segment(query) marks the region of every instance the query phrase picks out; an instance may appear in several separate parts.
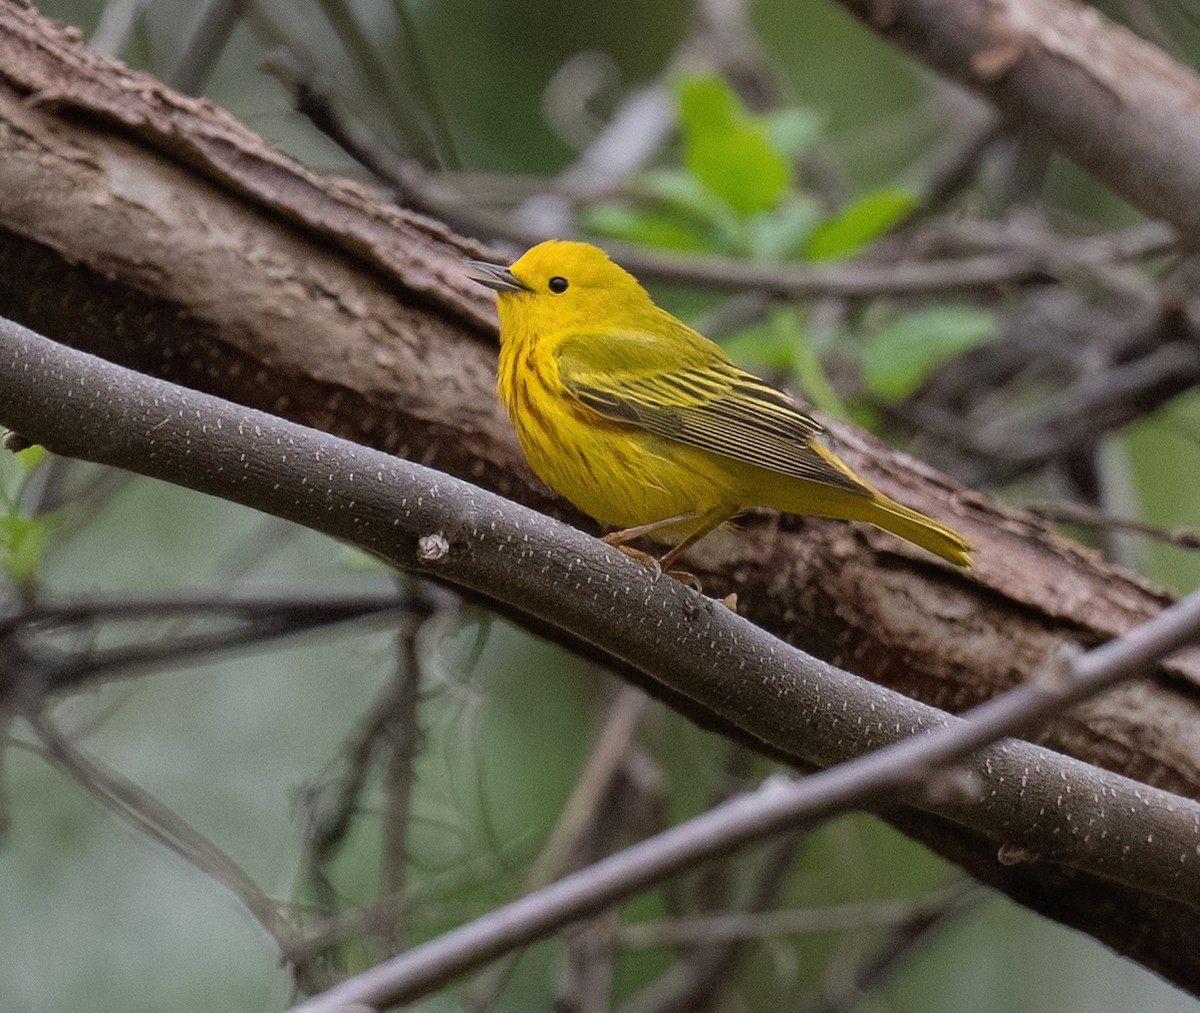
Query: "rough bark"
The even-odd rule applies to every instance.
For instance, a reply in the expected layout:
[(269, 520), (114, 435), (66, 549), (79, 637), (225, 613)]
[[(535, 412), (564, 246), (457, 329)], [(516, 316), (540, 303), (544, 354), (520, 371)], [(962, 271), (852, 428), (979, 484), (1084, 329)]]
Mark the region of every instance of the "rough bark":
[(838, 0), (839, 4), (883, 36), (989, 100), (1017, 132), (1040, 138), (1090, 171), (1144, 213), (1172, 223), (1192, 247), (1200, 240), (1200, 207), (1194, 198), (1200, 187), (1200, 126), (1193, 112), (1200, 101), (1200, 77), (1133, 32), (1107, 20), (1097, 9), (1074, 0)]

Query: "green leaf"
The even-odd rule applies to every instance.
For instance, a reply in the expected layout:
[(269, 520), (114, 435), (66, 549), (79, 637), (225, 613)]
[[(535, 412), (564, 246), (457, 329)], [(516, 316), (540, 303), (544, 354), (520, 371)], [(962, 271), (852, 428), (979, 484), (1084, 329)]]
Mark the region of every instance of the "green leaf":
[(903, 316), (869, 340), (863, 350), (861, 365), (863, 380), (872, 393), (886, 400), (900, 400), (912, 394), (938, 366), (952, 358), (993, 338), (998, 330), (994, 314), (964, 305), (949, 305), (916, 312)]
[(0, 517), (0, 565), (10, 579), (19, 584), (31, 584), (36, 577), (43, 553), (53, 526), (53, 515), (43, 515), (33, 518), (25, 518), (15, 514)]
[(770, 320), (741, 329), (722, 343), (724, 349), (733, 360), (745, 368), (776, 373), (793, 374), (795, 362), (795, 335), (782, 333)]
[(13, 508), (25, 483), (38, 465), (47, 455), (45, 448), (39, 445), (33, 445), (17, 453), (5, 453), (0, 456), (0, 502)]
[(806, 108), (790, 106), (764, 114), (761, 118), (768, 139), (774, 149), (783, 155), (794, 157), (808, 150), (822, 135), (826, 118), (822, 113)]
[(828, 414), (840, 418), (846, 418), (847, 409), (829, 381), (818, 351), (803, 325), (799, 312), (792, 306), (775, 306), (771, 314), (771, 321), (780, 333), (793, 335), (795, 351), (794, 358), (794, 368), (797, 381), (804, 394), (815, 407)]
[(682, 126), (686, 134), (697, 136), (722, 134), (732, 129), (745, 114), (739, 99), (721, 75), (709, 73), (682, 76), (677, 82), (676, 97)]
[(847, 256), (886, 232), (916, 206), (919, 196), (907, 189), (894, 187), (871, 191), (859, 197), (814, 230), (803, 250), (805, 259), (813, 260)]
[(22, 516), (19, 506), (23, 489), (37, 467), (48, 456), (45, 447), (31, 446), (15, 454), (3, 454), (0, 458), (0, 569), (13, 581), (22, 584), (31, 584), (36, 578), (45, 547), (57, 522), (57, 514), (42, 513), (32, 518)]
[(712, 244), (703, 235), (679, 222), (664, 216), (614, 204), (603, 204), (589, 208), (584, 217), (584, 226), (594, 232), (633, 243), (657, 248), (696, 251), (709, 250)]
[(789, 187), (790, 167), (785, 157), (772, 146), (763, 122), (745, 112), (737, 96), (723, 78), (712, 74), (682, 77), (677, 83), (676, 92), (684, 138), (684, 165), (693, 175), (744, 218), (774, 207)]
[(768, 262), (779, 262), (787, 259), (804, 244), (820, 220), (822, 213), (819, 203), (814, 199), (804, 196), (793, 196), (780, 205), (777, 210), (756, 215), (747, 221), (749, 254), (756, 260)]
[(728, 204), (713, 193), (694, 174), (678, 169), (658, 169), (645, 172), (638, 181), (637, 192), (658, 201), (667, 209), (681, 216), (694, 218), (726, 227), (734, 217)]

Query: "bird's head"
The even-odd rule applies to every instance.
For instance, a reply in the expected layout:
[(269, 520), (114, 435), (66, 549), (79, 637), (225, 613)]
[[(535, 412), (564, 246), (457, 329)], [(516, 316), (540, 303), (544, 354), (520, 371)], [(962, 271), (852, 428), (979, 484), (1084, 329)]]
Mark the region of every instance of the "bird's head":
[(503, 341), (508, 328), (538, 335), (557, 333), (585, 333), (601, 328), (633, 328), (644, 322), (646, 314), (656, 310), (648, 294), (633, 276), (611, 261), (605, 251), (584, 242), (550, 240), (533, 247), (510, 266), (474, 261), (469, 263), (471, 279), (497, 291)]

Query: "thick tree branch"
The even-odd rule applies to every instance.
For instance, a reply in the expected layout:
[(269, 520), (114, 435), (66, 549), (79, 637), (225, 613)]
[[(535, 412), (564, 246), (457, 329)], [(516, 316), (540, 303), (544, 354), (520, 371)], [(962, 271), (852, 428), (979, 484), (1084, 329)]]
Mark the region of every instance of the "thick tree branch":
[(1175, 226), (1187, 245), (1200, 244), (1200, 131), (1194, 112), (1200, 102), (1200, 77), (1145, 40), (1105, 19), (1094, 7), (1072, 0), (837, 0), (845, 8), (884, 37), (993, 102), (1014, 130), (1035, 135), (1091, 172), (1136, 207)]
[[(827, 767), (948, 723), (948, 715), (840, 671), (773, 638), (723, 607), (670, 580), (654, 581), (642, 567), (574, 529), (450, 477), (229, 402), (137, 374), (5, 323), (0, 329), (0, 422), (57, 452), (122, 467), (240, 502), (352, 542), (401, 567), (423, 572), (493, 603), (528, 623), (557, 629), (623, 671), (635, 671), (676, 699), (687, 699), (714, 723), (806, 766)], [(990, 750), (973, 770), (983, 786), (981, 797), (966, 801), (960, 792), (919, 801), (922, 810), (978, 836), (975, 872), (1004, 879), (1014, 871), (996, 860), (996, 849), (1073, 870), (1072, 896), (1091, 882), (1104, 885), (1109, 907), (1125, 897), (1151, 905), (1158, 934), (1151, 943), (1139, 934), (1124, 949), (1179, 981), (1200, 989), (1200, 968), (1180, 939), (1194, 928), (1200, 806), (1096, 768), (1016, 741)], [(1029, 684), (1006, 699), (1031, 703), (1076, 700), (1053, 681)], [(1117, 648), (1136, 652), (1126, 672), (1168, 648), (1133, 636)], [(1043, 895), (1041, 910), (1050, 908), (1053, 892)]]

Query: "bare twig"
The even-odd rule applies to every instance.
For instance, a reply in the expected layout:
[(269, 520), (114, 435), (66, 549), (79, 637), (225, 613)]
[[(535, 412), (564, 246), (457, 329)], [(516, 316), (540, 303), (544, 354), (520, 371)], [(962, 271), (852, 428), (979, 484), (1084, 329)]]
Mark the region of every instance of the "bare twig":
[(616, 916), (611, 912), (602, 913), (572, 927), (565, 933), (567, 946), (561, 982), (554, 991), (552, 1008), (557, 1013), (610, 1013), (614, 973), (611, 945), (611, 923)]
[[(604, 802), (618, 782), (618, 776), (649, 698), (636, 687), (622, 685), (612, 700), (604, 723), (572, 791), (541, 853), (535, 861), (525, 883), (526, 892), (543, 887), (558, 878), (565, 872), (585, 864), (580, 847), (602, 811)], [(464, 1010), (483, 1012), (494, 1004), (513, 968), (512, 961), (506, 961), (489, 968), (472, 983), (463, 1001)]]
[(582, 840), (595, 820), (604, 797), (610, 793), (619, 774), (641, 719), (650, 700), (646, 695), (635, 687), (621, 685), (611, 702), (605, 722), (582, 769), (580, 776), (558, 819), (545, 848), (531, 870), (526, 884), (529, 889), (539, 888), (559, 877), (565, 869), (572, 867), (571, 854), (578, 849)]
[(1040, 502), (1026, 505), (1025, 509), (1050, 521), (1075, 524), (1107, 530), (1134, 533), (1184, 549), (1200, 549), (1200, 529), (1185, 527), (1162, 527), (1124, 518), (1114, 517), (1088, 505), (1065, 502), (1059, 503)]
[(430, 148), (436, 164), (442, 168), (453, 169), (460, 167), (460, 159), (430, 68), (419, 34), (417, 21), (410, 14), (406, 0), (392, 0), (391, 5), (396, 17), (399, 33), (399, 40), (403, 55), (399, 68), (402, 76), (402, 83), (398, 94), (392, 97), (392, 102), (399, 105), (415, 105), (422, 116), (422, 124), (428, 131)]
[(209, 0), (200, 21), (170, 78), (171, 86), (187, 94), (197, 94), (204, 88), (214, 65), (224, 50), (234, 29), (242, 17), (250, 0)]
[(908, 956), (934, 932), (942, 930), (951, 919), (963, 913), (985, 894), (974, 884), (965, 882), (945, 892), (941, 896), (910, 908), (906, 916), (890, 924), (886, 936), (853, 971), (849, 980), (835, 983), (827, 976), (820, 999), (812, 1008), (814, 1013), (846, 1013), (858, 1007), (866, 994), (881, 987)]
[[(212, 596), (184, 595), (173, 597), (159, 595), (149, 599), (135, 596), (60, 603), (42, 602), (11, 615), (0, 616), (0, 642), (7, 645), (13, 673), (4, 692), (31, 693), (40, 696), (63, 692), (87, 683), (192, 663), (198, 658), (364, 617), (385, 615), (407, 608), (407, 601), (392, 595), (268, 597), (260, 595)], [(129, 622), (168, 618), (217, 620), (223, 627), (205, 632), (168, 634), (153, 642), (98, 648), (87, 646), (75, 653), (38, 643), (38, 637), (46, 633), (74, 632), (89, 637), (102, 623)]]
[[(636, 922), (619, 926), (615, 931), (613, 941), (615, 946), (632, 949), (686, 946), (724, 940), (767, 940), (791, 935), (829, 933), (879, 927), (891, 927), (912, 917), (915, 911), (912, 900), (890, 900), (855, 902), (829, 906), (754, 912), (730, 911), (691, 915), (651, 922)], [(945, 899), (940, 892), (920, 903), (922, 908), (943, 903)]]
[[(418, 705), (421, 688), (421, 662), (417, 638), (432, 610), (432, 603), (421, 594), (419, 583), (412, 593), (426, 605), (421, 614), (409, 613), (398, 633), (394, 704), (388, 723), (382, 729), (388, 754), (384, 777), (385, 805), (381, 847), (379, 895), (403, 899), (406, 881), (411, 800), (414, 783), (414, 763), (420, 747), (420, 728), (418, 722)], [(402, 912), (380, 925), (379, 934), (386, 942), (388, 952), (394, 955), (399, 944), (403, 923)]]
[[(417, 668), (406, 668), (411, 661), (409, 636), (415, 637), (421, 623), (431, 615), (434, 605), (427, 595), (410, 592), (403, 594), (408, 621), (400, 635), (405, 646), (398, 677), (390, 682), (377, 697), (338, 753), (336, 770), (321, 783), (304, 787), (300, 797), (306, 870), (327, 917), (333, 914), (333, 892), (324, 868), (346, 840), (375, 759), (385, 747), (400, 751), (390, 756), (402, 769), (412, 760), (411, 750), (416, 749), (415, 708), (418, 683)], [(397, 870), (387, 871), (385, 863), (381, 878), (394, 881), (380, 888), (388, 902), (381, 911), (380, 926), (394, 922), (401, 907), (399, 891), (402, 877)], [(402, 848), (407, 824), (407, 796), (394, 801), (403, 808), (389, 815), (405, 814), (390, 830), (385, 820), (385, 856), (398, 845)], [(393, 850), (391, 861), (397, 860)]]
[[(731, 936), (707, 938), (698, 942), (656, 982), (647, 987), (643, 996), (634, 996), (621, 1013), (634, 1013), (638, 1010), (650, 1010), (654, 1013), (701, 1013), (719, 1006), (723, 993), (748, 949), (748, 939)], [(761, 913), (775, 902), (779, 891), (791, 871), (797, 850), (802, 842), (802, 835), (789, 835), (775, 844), (757, 871), (748, 897), (740, 903), (744, 913)]]
[(149, 5), (149, 0), (108, 0), (100, 17), (90, 41), (91, 46), (101, 52), (114, 57), (120, 57), (131, 34), (136, 20), (144, 8)]
[[(176, 854), (230, 891), (246, 908), (284, 954), (297, 938), (296, 924), (289, 906), (267, 896), (235, 861), (172, 810), (116, 771), (87, 755), (70, 741), (40, 708), (22, 712), (44, 747), (39, 751), (47, 761), (82, 787), (108, 811)], [(308, 976), (302, 983), (310, 987), (320, 980)]]

